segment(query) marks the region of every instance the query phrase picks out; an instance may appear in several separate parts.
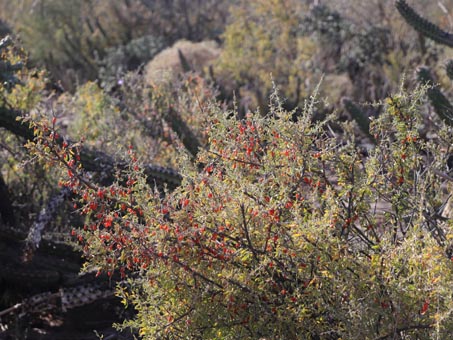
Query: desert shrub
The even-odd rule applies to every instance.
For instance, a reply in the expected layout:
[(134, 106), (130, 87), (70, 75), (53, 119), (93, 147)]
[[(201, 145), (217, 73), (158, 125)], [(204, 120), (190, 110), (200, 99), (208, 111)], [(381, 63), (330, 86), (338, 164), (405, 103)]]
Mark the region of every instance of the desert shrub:
[(198, 41), (215, 39), (219, 37), (223, 31), (229, 16), (229, 7), (237, 2), (237, 0), (197, 0), (188, 2), (187, 0), (174, 0), (170, 1), (164, 0), (139, 0), (151, 13), (151, 17), (148, 23), (151, 33), (160, 35), (165, 38), (169, 46), (178, 40)]
[[(332, 103), (338, 104), (342, 96), (348, 96), (357, 102), (371, 102), (382, 99), (398, 89), (401, 77), (405, 74), (409, 80), (416, 66), (420, 64), (432, 65), (445, 55), (445, 51), (417, 35), (405, 26), (391, 2), (387, 3), (372, 1), (365, 3), (340, 1), (333, 3), (308, 6), (301, 2), (286, 0), (284, 1), (262, 1), (257, 3), (239, 4), (233, 8), (230, 23), (225, 30), (223, 52), (215, 71), (219, 83), (226, 87), (231, 94), (235, 90), (237, 96), (243, 98), (252, 109), (257, 106), (266, 107), (266, 99), (272, 90), (272, 78), (280, 85), (286, 107), (291, 109), (298, 105), (313, 90), (322, 74), (333, 79), (332, 84), (326, 81), (322, 90)], [(338, 80), (342, 85), (346, 81), (348, 77), (344, 90), (338, 87)], [(430, 5), (426, 9), (432, 12), (434, 6)]]
[[(318, 5), (312, 7), (300, 21), (300, 30), (299, 34), (311, 37), (317, 46), (317, 51), (311, 58), (312, 63), (323, 72), (327, 74), (324, 91), (325, 95), (336, 103), (343, 96), (349, 96), (359, 102), (376, 100), (385, 96), (382, 92), (376, 93), (378, 91), (386, 91), (386, 86), (381, 81), (382, 67), (386, 60), (386, 55), (389, 50), (388, 41), (391, 33), (386, 29), (370, 25), (361, 27), (345, 17), (339, 12), (326, 5)], [(337, 86), (345, 83), (345, 77), (349, 78), (350, 86)]]
[(119, 106), (123, 108), (122, 114), (126, 116), (129, 132), (132, 136), (131, 143), (137, 152), (150, 161), (163, 165), (179, 167), (178, 159), (176, 151), (181, 148), (185, 148), (194, 156), (199, 150), (207, 144), (207, 137), (203, 127), (208, 117), (213, 114), (211, 104), (217, 92), (212, 84), (195, 74), (190, 74), (177, 78), (173, 78), (156, 83), (148, 84), (148, 78), (130, 72), (125, 78), (121, 86), (117, 89), (116, 96), (119, 100)]
[[(371, 101), (383, 98), (397, 89), (404, 74), (408, 82), (412, 80), (413, 71), (419, 64), (431, 66), (448, 56), (448, 51), (434, 44), (409, 28), (395, 9), (394, 2), (385, 2), (372, 0), (367, 2), (353, 1), (336, 1), (328, 4), (329, 8), (340, 16), (342, 24), (342, 28), (349, 32), (350, 39), (346, 39), (339, 65), (346, 66), (351, 77), (354, 81), (355, 89), (352, 96), (356, 101)], [(451, 7), (451, 1), (447, 1), (441, 4), (414, 0), (410, 2), (418, 8), (423, 8), (424, 13), (440, 23), (445, 27), (449, 25), (450, 15), (447, 8)], [(330, 39), (331, 46), (337, 46), (341, 39), (335, 40)], [(369, 52), (376, 55), (372, 56)]]
[[(450, 48), (453, 47), (453, 42), (452, 35), (448, 32), (445, 31), (434, 23), (423, 17), (404, 0), (400, 0), (395, 3), (395, 5), (404, 20), (417, 31), (422, 39), (427, 38), (431, 41)], [(417, 69), (417, 76), (419, 81), (424, 84), (429, 84), (431, 88), (427, 91), (427, 95), (437, 115), (445, 122), (450, 125), (453, 125), (453, 107), (447, 97), (445, 96), (436, 80), (431, 74), (429, 67), (422, 66)], [(443, 63), (444, 65), (445, 73), (443, 79), (445, 84), (446, 77), (451, 79), (446, 80), (448, 85), (452, 78), (451, 68), (452, 64), (451, 58)]]
[(143, 81), (143, 77), (135, 73), (123, 74), (122, 83), (116, 90), (116, 96), (112, 96), (105, 88), (101, 88), (97, 83), (90, 82), (78, 87), (74, 94), (63, 94), (52, 105), (54, 111), (59, 113), (59, 121), (64, 126), (60, 133), (73, 140), (83, 137), (84, 145), (101, 150), (115, 157), (121, 158), (129, 146), (133, 146), (143, 154), (141, 161), (164, 165), (171, 165), (170, 161), (174, 156), (174, 149), (169, 141), (165, 146), (161, 145), (165, 139), (162, 126), (162, 114), (151, 101), (150, 89)]
[(123, 74), (119, 82), (110, 90), (101, 87), (96, 83), (90, 82), (78, 87), (74, 94), (63, 94), (49, 104), (54, 112), (58, 112), (59, 120), (63, 128), (60, 133), (75, 141), (83, 136), (84, 145), (100, 149), (121, 158), (128, 146), (132, 146), (141, 156), (142, 162), (177, 167), (177, 149), (185, 146), (193, 155), (208, 142), (203, 126), (205, 121), (212, 112), (211, 103), (217, 92), (212, 84), (195, 74), (191, 74), (149, 84), (146, 77), (138, 72), (129, 72)]
[(62, 167), (62, 182), (80, 194), (76, 204), (87, 220), (85, 229), (73, 231), (88, 258), (87, 269), (95, 268), (111, 275), (118, 270), (125, 279), (118, 287), (118, 295), (136, 308), (138, 316), (122, 325), (133, 327), (144, 338), (271, 339), (325, 338), (370, 339), (397, 336), (425, 339), (450, 335), (452, 305), (450, 289), (453, 279), (450, 255), (451, 223), (438, 219), (438, 213), (448, 196), (443, 194), (445, 159), (451, 135), (451, 127), (442, 125), (437, 138), (425, 141), (419, 137), (419, 111), (424, 89), (418, 89), (410, 94), (402, 92), (385, 101), (382, 115), (371, 123), (371, 131), (378, 144), (366, 157), (356, 146), (352, 135), (332, 136), (326, 128), (329, 120), (312, 124), (314, 102), (308, 102), (298, 120), (294, 121), (292, 113), (284, 110), (276, 95), (272, 98), (268, 116), (250, 112), (241, 120), (217, 107), (204, 125), (208, 139), (208, 149), (199, 151), (195, 164), (183, 153), (180, 160), (183, 183), (178, 189), (163, 196), (150, 190), (143, 176), (137, 152), (129, 149), (130, 170), (124, 179), (104, 188), (92, 182), (79, 165), (76, 156), (57, 147), (46, 151), (42, 146), (47, 137), (39, 134), (30, 150), (44, 161), (57, 165), (53, 153), (67, 155)]
[[(70, 137), (75, 138), (79, 136), (84, 136), (86, 145), (95, 146), (106, 151), (110, 151), (117, 147), (116, 143), (119, 137), (124, 130), (122, 130), (122, 121), (119, 110), (112, 99), (95, 83), (91, 82), (87, 83), (79, 87), (73, 96), (61, 96), (58, 101), (60, 105), (59, 112), (65, 113), (65, 119), (71, 121), (68, 125), (68, 133)], [(123, 140), (127, 145), (127, 139)]]
[[(227, 27), (224, 36), (224, 50), (215, 70), (221, 84), (230, 87), (230, 91), (240, 87), (239, 95), (251, 97), (249, 107), (266, 107), (266, 97), (272, 92), (272, 79), (280, 85), (286, 108), (291, 109), (299, 105), (315, 87), (322, 74), (331, 78), (332, 83), (326, 81), (323, 90), (333, 103), (338, 103), (343, 95), (351, 96), (355, 101), (372, 101), (384, 98), (392, 88), (383, 77), (391, 47), (391, 31), (382, 25), (360, 25), (327, 5), (317, 5), (309, 6), (297, 1), (284, 1), (263, 1), (258, 3), (240, 4), (232, 9), (231, 22)], [(338, 88), (338, 81), (345, 83), (345, 76), (349, 84), (344, 89)]]
[(298, 28), (302, 15), (306, 9), (301, 2), (289, 0), (276, 1), (242, 2), (231, 9), (231, 22), (227, 27), (224, 34), (224, 48), (217, 66), (215, 69), (217, 77), (231, 92), (239, 88), (238, 94), (242, 97), (249, 97), (251, 102), (250, 109), (260, 106), (264, 111), (266, 107), (266, 99), (272, 90), (272, 79), (281, 86), (282, 95), (287, 101), (287, 105), (292, 108), (298, 104), (299, 100), (310, 93), (310, 85), (315, 87), (316, 81), (312, 78), (313, 74), (310, 69), (310, 58), (315, 54), (316, 46), (313, 41), (297, 33)]
[(98, 62), (99, 68), (99, 78), (102, 87), (108, 91), (118, 85), (118, 82), (121, 82), (121, 78), (129, 71), (135, 70), (143, 66), (152, 59), (165, 47), (163, 39), (148, 35), (133, 40), (122, 46), (109, 48), (106, 52), (106, 56)]
[(0, 129), (0, 179), (7, 190), (2, 192), (2, 201), (8, 200), (10, 204), (9, 212), (13, 218), (8, 221), (10, 225), (15, 227), (17, 232), (27, 232), (27, 221), (38, 212), (43, 202), (56, 190), (57, 184), (54, 180), (55, 173), (48, 171), (40, 164), (30, 161), (29, 155), (23, 147), (25, 140), (16, 129), (22, 132), (21, 128), (14, 127), (9, 121), (11, 114), (14, 123), (15, 116), (26, 112), (29, 117), (37, 117), (38, 112), (43, 112), (44, 108), (41, 104), (49, 94), (46, 89), (48, 81), (47, 73), (39, 70), (26, 68), (27, 60), (24, 52), (14, 44), (14, 40), (8, 37), (0, 41), (0, 81), (0, 124), (4, 129)]
[[(0, 2), (0, 8), (4, 8), (4, 14), (0, 16), (4, 20), (19, 34), (25, 47), (35, 62), (49, 70), (56, 80), (60, 80), (66, 89), (74, 90), (77, 84), (96, 79), (101, 71), (103, 77), (116, 72), (120, 67), (129, 70), (136, 66), (139, 57), (138, 65), (148, 61), (155, 53), (155, 39), (168, 46), (180, 39), (197, 40), (212, 39), (220, 35), (226, 21), (230, 1), (200, 1), (189, 6), (183, 1), (149, 1), (141, 0), (87, 1), (77, 0), (69, 2), (58, 0), (22, 1), (19, 7)], [(118, 65), (119, 62), (131, 63)], [(98, 61), (103, 61), (99, 66)]]
[[(85, 25), (81, 16), (82, 11), (84, 10), (83, 1), (72, 1), (69, 3), (64, 3), (60, 1), (39, 1), (23, 12), (15, 27), (19, 32), (26, 48), (31, 54), (33, 59), (53, 73), (57, 79), (62, 79), (68, 75), (70, 81), (64, 82), (65, 87), (69, 87), (72, 82), (77, 81), (77, 78), (65, 69), (72, 70), (72, 74), (77, 67), (81, 71), (79, 76), (80, 81), (94, 76), (95, 72), (95, 67), (92, 53), (96, 50), (93, 48), (91, 52), (86, 43), (91, 43), (88, 39)], [(83, 79), (80, 77), (81, 73), (85, 75)]]
[(172, 79), (163, 82), (153, 83), (149, 92), (153, 110), (161, 113), (164, 122), (163, 131), (169, 128), (174, 131), (172, 137), (172, 133), (161, 133), (162, 137), (166, 135), (174, 140), (180, 139), (185, 144), (187, 149), (194, 155), (198, 152), (197, 148), (205, 147), (208, 142), (207, 135), (204, 127), (209, 117), (214, 114), (215, 110), (212, 106), (216, 96), (217, 92), (213, 84), (197, 74), (189, 72), (176, 80)]
[(43, 0), (27, 4), (11, 24), (20, 35), (25, 47), (30, 53), (34, 61), (48, 69), (56, 79), (61, 81), (67, 89), (72, 90), (77, 82), (82, 83), (87, 80), (93, 80), (98, 76), (99, 68), (96, 61), (105, 58), (109, 48), (124, 45), (133, 39), (146, 35), (147, 10), (137, 1), (126, 1), (118, 0), (106, 2), (88, 1), (73, 1), (69, 2), (57, 0)]
[[(350, 81), (375, 72), (385, 74), (393, 57), (396, 69), (414, 61), (399, 62), (388, 50), (389, 34), (378, 26), (360, 28), (326, 8), (313, 8), (311, 12), (298, 12), (290, 0), (250, 2), (234, 9), (234, 18), (225, 35), (225, 51), (213, 76), (232, 80), (262, 108), (261, 112), (229, 110), (215, 100), (215, 88), (196, 73), (150, 84), (137, 72), (125, 73), (115, 87), (104, 89), (93, 81), (76, 87), (75, 95), (66, 94), (57, 99), (46, 90), (46, 73), (13, 67), (22, 59), (12, 54), (2, 60), (10, 69), (8, 86), (1, 86), (1, 106), (32, 112), (25, 120), (33, 128), (34, 140), (28, 143), (29, 157), (15, 136), (1, 130), (0, 160), (2, 174), (12, 192), (15, 206), (24, 207), (23, 215), (32, 214), (58, 183), (76, 195), (72, 206), (81, 216), (84, 226), (75, 225), (72, 233), (87, 261), (84, 270), (121, 276), (116, 295), (138, 312), (134, 318), (117, 327), (131, 327), (141, 338), (252, 339), (324, 339), (447, 338), (452, 331), (452, 224), (449, 198), (452, 126), (438, 119), (434, 130), (423, 124), (428, 114), (423, 98), (436, 86), (404, 89), (373, 106), (382, 113), (366, 123), (366, 131), (375, 143), (364, 151), (349, 124), (338, 122), (334, 116), (314, 119), (318, 104), (316, 96), (305, 102), (317, 74), (326, 69), (335, 76), (355, 60), (361, 72), (348, 75)], [(81, 161), (86, 146), (127, 159), (107, 169), (109, 180), (103, 181)], [(150, 183), (145, 174), (149, 162), (178, 167), (183, 181), (175, 190)], [(326, 63), (315, 66), (330, 40), (341, 40), (341, 63), (331, 63), (336, 47), (324, 54)], [(358, 92), (358, 98), (380, 98), (391, 89), (374, 80), (375, 94)], [(283, 100), (276, 94), (268, 73), (271, 69), (274, 81), (282, 86)], [(306, 14), (321, 9), (320, 17), (307, 27)], [(54, 139), (67, 133), (78, 143)], [(96, 160), (102, 173), (103, 159), (100, 151)], [(297, 113), (286, 109), (302, 103)], [(375, 54), (374, 46), (379, 46), (383, 54)], [(152, 2), (140, 2), (151, 9)], [(309, 11), (302, 1), (299, 8)]]

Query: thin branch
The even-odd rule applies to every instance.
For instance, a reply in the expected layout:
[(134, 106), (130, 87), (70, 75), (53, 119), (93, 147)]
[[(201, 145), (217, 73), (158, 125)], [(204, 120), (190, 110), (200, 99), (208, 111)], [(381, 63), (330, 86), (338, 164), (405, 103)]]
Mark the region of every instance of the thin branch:
[(244, 204), (241, 204), (240, 206), (243, 224), (243, 227), (246, 238), (248, 245), (249, 248), (252, 252), (253, 256), (257, 263), (259, 263), (259, 259), (255, 249), (253, 245), (249, 234), (247, 222), (245, 214), (245, 209)]
[(412, 330), (426, 329), (430, 329), (434, 328), (434, 324), (428, 324), (426, 325), (421, 324), (417, 325), (414, 325), (398, 328), (393, 332), (391, 334), (387, 334), (383, 336), (373, 339), (376, 340), (381, 340), (390, 339), (394, 339), (394, 337), (395, 333), (399, 333)]
[(259, 166), (260, 168), (261, 164), (253, 162), (243, 160), (235, 158), (231, 158), (231, 157), (224, 156), (216, 152), (209, 150), (208, 152), (220, 158), (235, 162), (241, 163), (249, 165)]

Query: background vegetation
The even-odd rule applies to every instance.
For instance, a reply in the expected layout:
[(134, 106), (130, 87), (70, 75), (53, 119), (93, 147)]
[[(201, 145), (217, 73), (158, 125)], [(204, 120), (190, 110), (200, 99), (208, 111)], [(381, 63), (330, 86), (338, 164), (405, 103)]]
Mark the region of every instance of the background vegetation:
[(180, 0), (168, 1), (128, 0), (102, 1), (25, 0), (0, 2), (0, 268), (0, 333), (5, 339), (134, 339), (447, 339), (453, 330), (452, 157), (453, 106), (451, 102), (453, 71), (452, 1), (333, 1), (275, 0), (241, 1)]

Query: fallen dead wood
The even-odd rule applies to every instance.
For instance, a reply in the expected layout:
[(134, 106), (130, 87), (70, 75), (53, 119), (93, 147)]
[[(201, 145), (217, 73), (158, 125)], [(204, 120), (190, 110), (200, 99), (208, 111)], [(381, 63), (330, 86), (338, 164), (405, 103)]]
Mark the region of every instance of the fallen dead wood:
[[(113, 157), (101, 151), (83, 146), (80, 151), (80, 160), (85, 170), (91, 172), (101, 172), (107, 176), (107, 180), (114, 181), (114, 170), (123, 168), (127, 165), (118, 161)], [(10, 109), (4, 106), (0, 106), (0, 127), (4, 128), (16, 135), (27, 140), (33, 140), (34, 136), (32, 129), (18, 120), (23, 114), (16, 110)], [(178, 186), (181, 182), (181, 175), (174, 169), (151, 164), (147, 164), (144, 169), (147, 180), (150, 185), (165, 185), (172, 189)], [(63, 143), (64, 139), (59, 137), (58, 143)]]

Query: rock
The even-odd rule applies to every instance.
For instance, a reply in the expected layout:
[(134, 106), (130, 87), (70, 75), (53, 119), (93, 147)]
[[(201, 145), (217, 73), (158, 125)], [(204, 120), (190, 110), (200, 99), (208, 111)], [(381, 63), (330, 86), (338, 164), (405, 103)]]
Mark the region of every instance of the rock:
[(175, 43), (173, 46), (162, 51), (153, 58), (146, 66), (146, 78), (148, 83), (158, 83), (176, 77), (177, 75), (185, 72), (185, 65), (182, 64), (186, 61), (191, 70), (197, 72), (202, 72), (218, 58), (221, 51), (217, 43), (213, 41), (193, 42), (182, 40)]

